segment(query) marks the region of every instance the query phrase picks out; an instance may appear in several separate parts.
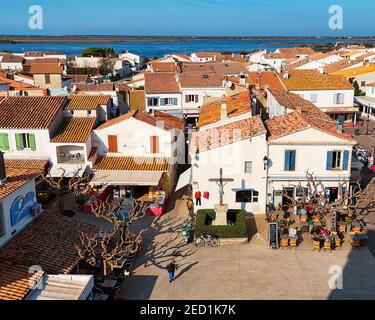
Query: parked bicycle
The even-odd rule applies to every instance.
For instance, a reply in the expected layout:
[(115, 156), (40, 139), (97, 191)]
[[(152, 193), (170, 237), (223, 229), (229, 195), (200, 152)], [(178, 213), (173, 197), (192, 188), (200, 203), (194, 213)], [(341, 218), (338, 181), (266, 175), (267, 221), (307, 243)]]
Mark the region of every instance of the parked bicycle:
[(201, 234), (200, 236), (195, 238), (194, 240), (194, 244), (198, 247), (200, 247), (206, 245), (210, 247), (216, 247), (220, 245), (220, 241), (218, 237), (216, 236)]

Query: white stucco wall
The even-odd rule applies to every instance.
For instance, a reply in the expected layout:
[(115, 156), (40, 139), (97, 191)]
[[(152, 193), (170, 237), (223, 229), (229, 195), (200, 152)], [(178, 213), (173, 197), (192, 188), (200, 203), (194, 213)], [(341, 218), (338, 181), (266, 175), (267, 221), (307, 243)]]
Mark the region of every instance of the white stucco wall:
[[(202, 198), (202, 206), (198, 207), (196, 205), (195, 209), (203, 209), (208, 208), (213, 209), (215, 204), (219, 204), (219, 191), (218, 186), (214, 183), (209, 181), (210, 178), (219, 178), (219, 174), (220, 168), (223, 168), (223, 176), (226, 178), (232, 178), (236, 181), (227, 183), (224, 189), (224, 203), (229, 205), (229, 209), (242, 209), (256, 214), (265, 212), (266, 198), (266, 171), (264, 167), (263, 159), (267, 152), (266, 138), (265, 135), (255, 137), (200, 153), (197, 159), (195, 154), (191, 154), (193, 197), (197, 190), (202, 191), (202, 197), (204, 191), (210, 191), (210, 199), (206, 199)], [(237, 203), (235, 190), (252, 189), (259, 192), (259, 198), (258, 203)], [(245, 161), (252, 161), (252, 173), (245, 173)]]

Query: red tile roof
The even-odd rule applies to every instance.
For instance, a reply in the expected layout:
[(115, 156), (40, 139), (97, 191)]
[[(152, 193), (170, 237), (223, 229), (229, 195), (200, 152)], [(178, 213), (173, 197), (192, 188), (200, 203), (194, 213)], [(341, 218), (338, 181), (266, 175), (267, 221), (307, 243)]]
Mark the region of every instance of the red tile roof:
[(63, 65), (61, 65), (58, 63), (32, 63), (31, 66), (30, 73), (35, 74), (63, 74), (64, 69)]
[(246, 119), (233, 122), (217, 127), (199, 131), (194, 133), (191, 141), (190, 152), (194, 153), (198, 150), (202, 152), (247, 139), (260, 135), (265, 134), (266, 130), (260, 117), (258, 116), (254, 116)]
[(96, 84), (92, 83), (71, 83), (71, 88), (76, 87), (77, 91), (89, 91), (87, 92), (96, 91), (104, 92), (107, 91), (114, 91), (115, 89), (114, 83), (112, 82)]
[(332, 73), (357, 65), (359, 65), (363, 62), (359, 61), (355, 61), (346, 59), (344, 59), (327, 65), (324, 68), (324, 72), (329, 74)]
[(351, 143), (355, 143), (355, 141), (349, 134), (340, 132), (337, 129), (337, 124), (334, 120), (323, 119), (320, 117), (313, 116), (308, 114), (304, 114), (299, 112), (293, 112), (286, 115), (275, 117), (269, 120), (265, 120), (265, 125), (268, 130), (268, 140), (271, 141), (288, 135), (294, 133), (310, 128), (314, 128), (318, 130), (337, 137), (348, 141)]
[(48, 129), (53, 122), (58, 112), (62, 109), (66, 102), (65, 97), (47, 96), (49, 97), (6, 97), (0, 104), (0, 128), (27, 129)]
[(51, 140), (51, 142), (56, 143), (86, 143), (88, 140), (94, 127), (96, 121), (96, 117), (68, 117), (63, 120), (54, 136)]
[(269, 89), (276, 90), (285, 90), (285, 89), (281, 81), (275, 72), (248, 72), (248, 80), (247, 80), (250, 85), (255, 88), (259, 85), (261, 90), (264, 90), (267, 85)]
[(287, 89), (291, 91), (314, 90), (330, 90), (341, 89), (345, 90), (353, 89), (353, 87), (344, 77), (340, 76), (333, 75), (323, 74), (316, 70), (295, 70), (290, 70), (288, 79), (282, 78), (282, 80)]
[(178, 68), (176, 63), (174, 62), (152, 62), (151, 60), (150, 64), (153, 72), (175, 72), (177, 69)]
[(215, 57), (219, 58), (223, 55), (219, 52), (196, 52), (195, 55), (199, 58), (215, 58)]
[(224, 78), (223, 75), (215, 74), (186, 74), (182, 73), (179, 77), (181, 87), (223, 87), (223, 82)]
[(145, 112), (136, 110), (112, 119), (107, 121), (98, 127), (96, 130), (101, 130), (122, 122), (128, 119), (133, 118), (151, 125), (156, 126), (163, 124), (164, 126), (160, 128), (167, 130), (177, 129), (182, 130), (183, 128), (183, 119), (175, 117), (159, 111), (156, 111), (154, 117)]
[(36, 265), (41, 267), (44, 272), (51, 274), (69, 274), (79, 261), (79, 258), (75, 246), (81, 243), (79, 237), (82, 233), (93, 235), (99, 233), (99, 228), (61, 215), (49, 212), (44, 212), (17, 235), (0, 249), (0, 299), (9, 300), (23, 300), (30, 291), (28, 284), (28, 273), (30, 266)]
[(22, 63), (24, 59), (23, 57), (9, 54), (8, 55), (4, 55), (2, 59), (1, 63)]
[(215, 101), (202, 105), (200, 112), (198, 125), (201, 127), (220, 121), (221, 113), (221, 107), (222, 103), (226, 103), (227, 107), (227, 115), (229, 118), (237, 116), (251, 111), (251, 97), (249, 91), (245, 91), (231, 96), (224, 97)]
[(109, 104), (111, 100), (111, 96), (109, 95), (89, 95), (75, 94), (71, 94), (68, 98), (68, 103), (66, 107), (67, 110), (96, 110), (98, 106), (104, 105), (108, 105)]
[(145, 73), (145, 90), (146, 94), (151, 94), (174, 93), (180, 93), (180, 88), (177, 82), (175, 73)]
[(109, 156), (103, 156), (98, 158), (93, 167), (93, 171), (160, 171), (169, 172), (170, 162), (169, 158), (157, 157), (141, 157)]

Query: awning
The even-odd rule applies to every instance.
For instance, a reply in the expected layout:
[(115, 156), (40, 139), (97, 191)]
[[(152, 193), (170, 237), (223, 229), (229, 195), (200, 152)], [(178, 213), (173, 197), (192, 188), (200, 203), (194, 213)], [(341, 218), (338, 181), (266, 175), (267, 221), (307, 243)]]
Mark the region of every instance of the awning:
[(158, 171), (98, 171), (95, 175), (90, 184), (97, 185), (117, 185), (140, 186), (158, 186), (161, 178), (164, 172)]
[(177, 191), (183, 188), (191, 183), (192, 179), (192, 170), (190, 167), (189, 169), (180, 175), (175, 191)]
[(359, 97), (358, 95), (356, 98), (355, 96), (355, 101), (356, 101), (361, 104), (368, 107), (373, 108), (375, 109), (375, 98), (368, 97), (364, 96)]

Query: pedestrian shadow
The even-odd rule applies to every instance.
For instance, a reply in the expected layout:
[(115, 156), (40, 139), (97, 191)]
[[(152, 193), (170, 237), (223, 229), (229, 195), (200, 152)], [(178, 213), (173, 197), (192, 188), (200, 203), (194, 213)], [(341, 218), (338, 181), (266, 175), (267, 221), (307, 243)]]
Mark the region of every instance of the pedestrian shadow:
[(195, 265), (199, 264), (199, 262), (197, 261), (189, 264), (181, 270), (177, 276), (175, 276), (174, 280), (178, 279), (179, 278), (185, 273), (191, 270)]

